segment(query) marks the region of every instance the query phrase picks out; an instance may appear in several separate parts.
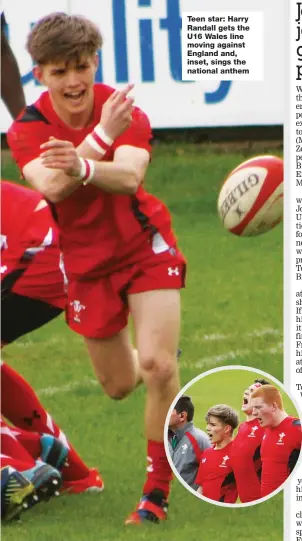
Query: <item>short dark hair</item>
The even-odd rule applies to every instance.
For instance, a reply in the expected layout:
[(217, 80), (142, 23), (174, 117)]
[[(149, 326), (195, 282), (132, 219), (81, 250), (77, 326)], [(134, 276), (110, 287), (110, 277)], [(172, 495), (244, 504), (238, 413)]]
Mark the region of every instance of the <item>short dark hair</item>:
[(68, 63), (72, 61), (79, 64), (81, 58), (94, 55), (102, 45), (102, 37), (98, 28), (93, 22), (83, 16), (77, 15), (71, 15), (61, 12), (55, 12), (49, 14), (38, 20), (28, 35), (26, 47), (34, 62), (41, 65), (49, 63), (63, 61)]
[(256, 379), (255, 378), (254, 383), (258, 383), (262, 385), (268, 385), (271, 383), (268, 380), (264, 379)]
[(187, 414), (187, 419), (189, 422), (193, 420), (194, 414), (194, 405), (192, 401), (190, 396), (186, 395), (182, 395), (184, 396), (180, 397), (176, 404), (174, 409), (175, 409), (178, 414), (179, 414), (185, 411)]

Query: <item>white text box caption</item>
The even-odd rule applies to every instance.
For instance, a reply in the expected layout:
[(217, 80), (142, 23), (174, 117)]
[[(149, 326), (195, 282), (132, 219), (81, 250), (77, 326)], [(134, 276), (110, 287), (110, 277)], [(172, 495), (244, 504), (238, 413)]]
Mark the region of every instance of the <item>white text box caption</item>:
[(259, 81), (263, 79), (264, 50), (263, 21), (263, 12), (203, 12), (182, 12), (182, 77), (183, 81), (214, 80), (240, 80)]

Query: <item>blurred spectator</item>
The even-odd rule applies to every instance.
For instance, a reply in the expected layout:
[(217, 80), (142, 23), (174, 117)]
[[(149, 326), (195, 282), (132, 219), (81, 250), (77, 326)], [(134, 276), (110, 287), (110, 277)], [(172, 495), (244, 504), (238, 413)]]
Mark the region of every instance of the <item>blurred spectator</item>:
[(0, 5), (1, 19), (1, 97), (13, 119), (15, 119), (26, 105), (24, 93), (22, 85), (20, 71), (16, 59), (8, 41), (5, 31), (6, 22), (3, 10), (3, 1)]
[(194, 482), (197, 473), (202, 452), (211, 445), (208, 437), (205, 432), (195, 427), (193, 423), (194, 411), (194, 406), (190, 397), (184, 395), (177, 402), (170, 418), (169, 425), (169, 449), (171, 458), (177, 470), (186, 483), (196, 490), (197, 486)]

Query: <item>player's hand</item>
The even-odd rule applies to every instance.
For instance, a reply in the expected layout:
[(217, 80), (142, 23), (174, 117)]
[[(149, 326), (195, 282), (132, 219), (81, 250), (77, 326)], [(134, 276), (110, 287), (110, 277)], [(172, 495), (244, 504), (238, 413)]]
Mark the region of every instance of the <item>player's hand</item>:
[(133, 89), (134, 85), (129, 83), (122, 91), (116, 91), (112, 93), (103, 106), (101, 115), (100, 124), (108, 136), (112, 139), (114, 139), (120, 135), (130, 126), (132, 119), (132, 115), (134, 99), (133, 97), (128, 97), (128, 93)]
[(68, 141), (59, 140), (51, 136), (48, 141), (40, 146), (42, 152), (40, 156), (43, 166), (50, 169), (62, 169), (66, 175), (73, 176), (79, 176), (81, 169), (81, 164), (74, 145)]

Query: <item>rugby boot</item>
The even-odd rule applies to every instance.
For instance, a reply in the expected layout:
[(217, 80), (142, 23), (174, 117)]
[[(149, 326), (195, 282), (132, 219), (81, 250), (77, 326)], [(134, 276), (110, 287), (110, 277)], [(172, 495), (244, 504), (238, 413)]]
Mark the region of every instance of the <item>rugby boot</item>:
[(33, 483), (29, 482), (25, 476), (14, 468), (10, 466), (7, 466), (1, 469), (1, 519), (7, 522), (20, 517), (21, 513), (29, 509), (39, 501), (38, 495), (36, 493)]
[(148, 521), (157, 524), (161, 521), (167, 519), (168, 504), (163, 492), (159, 489), (155, 489), (148, 494), (144, 495), (141, 499), (134, 512), (126, 519), (125, 523), (126, 525), (133, 524), (141, 524), (146, 521)]
[(21, 473), (34, 485), (36, 493), (40, 501), (47, 501), (53, 496), (58, 496), (62, 484), (62, 480), (61, 473), (54, 467), (39, 460), (37, 460), (34, 467), (24, 471)]

